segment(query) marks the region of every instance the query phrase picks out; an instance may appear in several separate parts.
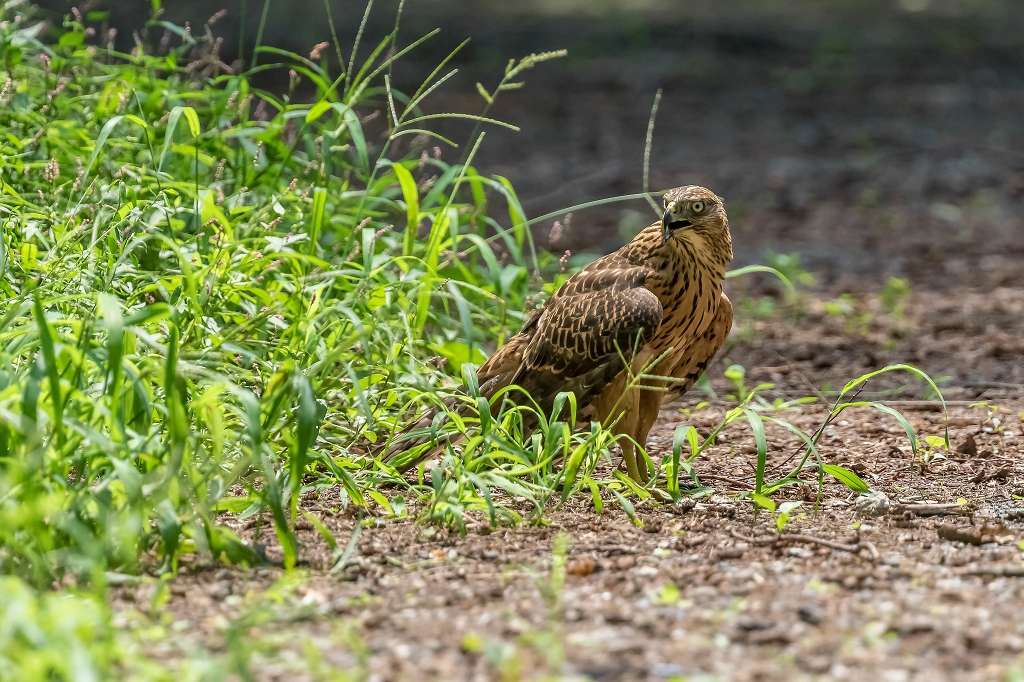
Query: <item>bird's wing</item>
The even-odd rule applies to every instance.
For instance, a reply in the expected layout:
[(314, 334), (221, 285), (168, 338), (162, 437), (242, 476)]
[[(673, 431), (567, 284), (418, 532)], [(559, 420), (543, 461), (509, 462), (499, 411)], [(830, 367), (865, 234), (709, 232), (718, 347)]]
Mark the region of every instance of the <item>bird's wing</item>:
[[(664, 312), (658, 298), (643, 285), (651, 271), (614, 258), (614, 254), (595, 262), (569, 279), (542, 308), (530, 317), (522, 330), (496, 351), (477, 372), (480, 394), (488, 398), (507, 385), (518, 384), (528, 392), (546, 413), (555, 397), (562, 390), (576, 393), (578, 405), (582, 408), (622, 371), (637, 350), (654, 336)], [(418, 433), (430, 428), (437, 410), (432, 410), (392, 439), (384, 449), (384, 458), (402, 471), (435, 454), (442, 445), (406, 457), (406, 452), (428, 442), (432, 436)]]
[[(480, 368), (477, 375), (482, 394), (488, 397), (496, 390), (513, 382), (523, 367), (526, 353), (537, 334), (539, 323), (543, 318), (547, 326), (557, 316), (566, 316), (570, 314), (564, 307), (563, 299), (584, 294), (590, 294), (623, 292), (642, 287), (651, 273), (649, 269), (632, 264), (613, 253), (596, 260), (584, 269), (570, 277), (541, 308), (530, 315), (520, 331), (508, 339)], [(659, 322), (661, 308), (657, 306)]]
[(647, 275), (641, 268), (624, 268), (613, 274), (612, 270), (592, 272), (574, 282), (570, 281), (549, 301), (536, 321), (530, 340), (523, 351), (521, 364), (511, 382), (521, 385), (545, 411), (560, 391), (574, 391), (579, 405), (584, 406), (620, 372), (632, 358), (653, 336), (661, 321), (663, 310), (658, 298), (641, 284)]

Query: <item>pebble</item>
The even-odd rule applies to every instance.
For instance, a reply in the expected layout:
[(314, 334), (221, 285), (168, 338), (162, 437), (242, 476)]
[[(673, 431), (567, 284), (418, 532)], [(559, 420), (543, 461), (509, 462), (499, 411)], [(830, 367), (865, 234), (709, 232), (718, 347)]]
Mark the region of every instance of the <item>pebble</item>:
[(581, 557), (569, 561), (566, 567), (566, 572), (570, 575), (581, 577), (588, 576), (594, 573), (597, 568), (596, 563), (592, 557)]

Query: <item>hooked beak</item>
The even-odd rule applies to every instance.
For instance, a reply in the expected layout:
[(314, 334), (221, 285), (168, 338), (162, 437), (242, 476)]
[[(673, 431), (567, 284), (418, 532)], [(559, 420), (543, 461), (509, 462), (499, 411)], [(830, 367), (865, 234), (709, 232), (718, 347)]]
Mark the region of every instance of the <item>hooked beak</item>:
[(692, 226), (692, 222), (685, 219), (680, 219), (674, 220), (671, 211), (666, 211), (663, 215), (662, 221), (663, 225), (663, 242), (667, 242), (670, 236), (672, 230), (684, 228)]

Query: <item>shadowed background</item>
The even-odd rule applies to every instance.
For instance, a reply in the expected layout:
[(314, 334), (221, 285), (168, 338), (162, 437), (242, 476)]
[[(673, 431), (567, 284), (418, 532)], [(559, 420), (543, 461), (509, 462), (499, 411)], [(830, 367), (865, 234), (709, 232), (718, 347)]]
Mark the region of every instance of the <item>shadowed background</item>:
[[(396, 85), (416, 84), (464, 36), (473, 40), (452, 62), (461, 71), (429, 104), (430, 111), (479, 111), (483, 104), (474, 84), (495, 85), (507, 59), (536, 51), (567, 48), (570, 55), (527, 72), (525, 89), (503, 94), (490, 114), (522, 126), (522, 133), (491, 129), (477, 162), (482, 171), (509, 176), (532, 216), (600, 197), (641, 190), (643, 139), (655, 91), (664, 89), (652, 152), (652, 188), (704, 183), (726, 197), (732, 217), (739, 263), (761, 260), (767, 251), (796, 253), (827, 283), (853, 288), (860, 281), (899, 274), (932, 288), (970, 285), (988, 287), (1012, 282), (1024, 250), (1024, 132), (1018, 118), (1024, 107), (1024, 15), (1016, 0), (955, 1), (921, 0), (678, 2), (658, 0), (624, 3), (565, 0), (498, 1), (408, 0), (402, 20), (401, 44), (437, 26), (443, 32), (396, 66)], [(538, 238), (555, 249), (609, 251), (653, 218), (642, 201), (589, 210), (552, 236), (548, 226), (538, 226)], [(213, 28), (224, 40), (224, 61), (251, 54), (264, 0), (166, 0), (163, 19), (199, 28), (220, 8), (228, 12)], [(322, 0), (269, 0), (263, 42), (303, 54), (331, 36)], [(122, 46), (150, 17), (149, 2), (79, 2), (83, 10), (106, 10)], [(347, 52), (365, 7), (361, 0), (331, 1), (337, 30)], [(397, 0), (376, 1), (361, 52), (363, 56), (393, 24)], [(56, 21), (72, 3), (40, 1)], [(470, 133), (467, 125), (444, 128), (461, 142)], [(285, 82), (268, 77), (267, 86), (282, 88)]]

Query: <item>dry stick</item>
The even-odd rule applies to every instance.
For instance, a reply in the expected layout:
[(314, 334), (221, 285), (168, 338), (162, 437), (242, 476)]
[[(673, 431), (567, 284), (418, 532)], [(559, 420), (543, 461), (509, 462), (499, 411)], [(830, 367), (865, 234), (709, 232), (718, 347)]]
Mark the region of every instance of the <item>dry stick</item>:
[(857, 554), (862, 549), (867, 549), (874, 559), (878, 559), (878, 551), (869, 543), (858, 543), (853, 545), (845, 544), (809, 535), (792, 533), (782, 534), (774, 537), (758, 538), (751, 538), (730, 530), (729, 534), (736, 539), (753, 544), (765, 546), (777, 544), (786, 541), (800, 542), (819, 545), (841, 551)]
[[(866, 395), (865, 399), (884, 401), (887, 405), (920, 409), (925, 410), (930, 409), (941, 410), (941, 401), (919, 400), (886, 399), (891, 392), (880, 391)], [(770, 391), (771, 396), (788, 399), (807, 397), (807, 392), (794, 389), (777, 389)], [(979, 403), (978, 398), (968, 400), (946, 400), (947, 407), (970, 407)], [(838, 391), (825, 391), (817, 390), (812, 392), (818, 397), (822, 399), (838, 394)], [(772, 367), (762, 367), (758, 369), (772, 369)]]
[(977, 388), (983, 388), (1004, 389), (1018, 391), (1024, 390), (1024, 384), (990, 381), (969, 381), (960, 383), (962, 387)]
[(980, 545), (985, 544), (986, 538), (980, 533), (977, 534), (969, 528), (961, 528), (951, 525), (941, 524), (936, 527), (937, 537), (947, 540), (973, 545)]
[(969, 515), (972, 511), (969, 505), (954, 503), (895, 503), (892, 510), (896, 512), (904, 512), (920, 516), (934, 516), (950, 514), (958, 514)]
[(872, 561), (877, 561), (879, 558), (879, 553), (877, 549), (873, 543), (866, 541), (862, 541), (858, 540), (859, 544), (867, 549), (871, 557)]
[(749, 490), (749, 482), (742, 481), (737, 479), (715, 474), (702, 474), (698, 473), (698, 479), (705, 479), (721, 481), (733, 484), (741, 487), (742, 490)]

